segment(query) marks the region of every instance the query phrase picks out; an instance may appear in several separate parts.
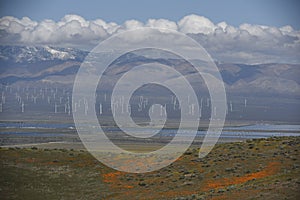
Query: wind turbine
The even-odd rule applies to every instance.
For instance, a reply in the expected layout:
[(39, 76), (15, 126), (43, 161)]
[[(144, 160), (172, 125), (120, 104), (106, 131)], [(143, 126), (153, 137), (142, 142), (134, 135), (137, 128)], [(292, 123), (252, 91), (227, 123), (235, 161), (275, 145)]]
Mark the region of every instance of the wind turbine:
[(33, 96), (33, 98), (32, 96), (34, 104), (36, 104), (37, 98), (37, 96)]
[(77, 103), (75, 101), (74, 105), (74, 109), (73, 112), (77, 112)]
[(25, 106), (23, 101), (22, 102), (21, 107), (21, 111), (23, 114), (25, 110)]
[(103, 111), (102, 108), (102, 103), (100, 103), (99, 108), (99, 112), (101, 116)]
[(164, 115), (163, 114), (163, 107), (164, 106), (160, 105), (160, 116)]
[(143, 100), (144, 102), (143, 97), (144, 96), (140, 96), (139, 99), (138, 107), (138, 111), (142, 111), (143, 105)]
[(131, 105), (129, 103), (127, 106), (127, 111), (131, 116)]
[(4, 92), (2, 92), (2, 102), (4, 105), (6, 100)]
[(84, 110), (86, 116), (88, 113), (88, 102), (85, 98), (84, 101)]
[(124, 111), (124, 96), (122, 96), (120, 100), (121, 108), (121, 112), (123, 115)]
[(199, 112), (199, 121), (202, 116), (202, 107), (201, 105)]
[(201, 98), (200, 102), (200, 106), (202, 110), (203, 102), (203, 98)]
[(165, 103), (164, 109), (165, 107), (164, 111), (166, 111), (164, 113), (166, 117), (167, 115), (167, 107)]
[(68, 109), (68, 115), (72, 114), (71, 113), (71, 110), (69, 102), (67, 105)]
[(196, 104), (191, 104), (191, 114), (194, 115), (195, 105)]
[(216, 118), (217, 112), (217, 107), (215, 105), (214, 110), (214, 115)]

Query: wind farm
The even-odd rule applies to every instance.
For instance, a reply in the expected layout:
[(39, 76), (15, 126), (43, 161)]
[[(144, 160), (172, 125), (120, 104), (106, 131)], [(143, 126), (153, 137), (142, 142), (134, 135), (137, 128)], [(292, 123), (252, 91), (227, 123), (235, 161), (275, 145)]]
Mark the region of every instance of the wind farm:
[(242, 2), (231, 0), (225, 2), (207, 1), (135, 1), (80, 1), (72, 2), (61, 0), (35, 2), (31, 0), (25, 2), (1, 0), (0, 20), (0, 196), (2, 200), (27, 199), (91, 199), (120, 200), (137, 199), (163, 200), (278, 199), (300, 200), (300, 161), (299, 157), (300, 137), (300, 53), (300, 30), (298, 4), (291, 0), (268, 2), (256, 0)]

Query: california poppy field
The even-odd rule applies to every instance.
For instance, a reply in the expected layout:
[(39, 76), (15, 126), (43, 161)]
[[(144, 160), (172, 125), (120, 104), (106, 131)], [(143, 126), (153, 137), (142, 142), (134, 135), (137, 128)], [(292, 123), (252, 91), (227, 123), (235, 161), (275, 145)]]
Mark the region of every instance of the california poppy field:
[(134, 174), (116, 171), (103, 165), (83, 149), (51, 149), (31, 147), (21, 148), (17, 147), (5, 148), (0, 149), (1, 167), (0, 174), (0, 191), (1, 199), (154, 199), (256, 199), (300, 199), (300, 162), (299, 157), (300, 137), (273, 137), (266, 139), (257, 139), (216, 145), (209, 155), (202, 159), (198, 159), (198, 148), (193, 146), (180, 157), (177, 161), (166, 167), (153, 172), (141, 174)]

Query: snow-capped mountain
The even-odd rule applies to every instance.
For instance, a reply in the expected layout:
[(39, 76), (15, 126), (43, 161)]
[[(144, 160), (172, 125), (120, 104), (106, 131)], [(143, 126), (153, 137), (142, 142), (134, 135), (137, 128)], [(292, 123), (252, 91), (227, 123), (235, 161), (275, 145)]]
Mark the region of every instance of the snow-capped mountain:
[(77, 61), (82, 61), (87, 54), (89, 52), (82, 51), (77, 49), (69, 48), (62, 48), (45, 46), (41, 47), (29, 46), (0, 46), (0, 61), (2, 62), (17, 63), (32, 63), (44, 61), (55, 61), (53, 60), (60, 61), (72, 60)]

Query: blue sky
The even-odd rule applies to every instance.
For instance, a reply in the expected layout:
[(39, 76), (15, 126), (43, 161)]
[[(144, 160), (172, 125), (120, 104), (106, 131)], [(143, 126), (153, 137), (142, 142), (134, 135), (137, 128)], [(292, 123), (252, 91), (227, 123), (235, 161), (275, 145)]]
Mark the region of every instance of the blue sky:
[(76, 48), (90, 50), (100, 42), (117, 33), (141, 27), (151, 27), (172, 29), (187, 34), (200, 43), (216, 60), (239, 63), (264, 63), (268, 62), (300, 63), (300, 1), (294, 0), (176, 0), (113, 0), (107, 1), (83, 0), (0, 0), (0, 44), (15, 45), (45, 45)]
[(151, 18), (163, 18), (176, 21), (189, 14), (195, 14), (204, 16), (216, 23), (224, 21), (234, 26), (238, 26), (243, 23), (257, 24), (280, 27), (286, 25), (290, 25), (295, 29), (300, 29), (300, 1), (294, 0), (228, 0), (224, 1), (216, 0), (152, 0), (147, 1), (137, 0), (123, 1), (111, 0), (107, 1), (87, 0), (7, 0), (0, 0), (0, 16), (12, 16), (20, 18), (26, 16), (34, 20), (40, 21), (44, 19), (52, 19), (57, 21), (67, 14), (76, 14), (88, 19), (92, 19), (101, 18), (108, 22), (114, 21), (120, 24), (129, 19), (135, 19), (144, 22)]

